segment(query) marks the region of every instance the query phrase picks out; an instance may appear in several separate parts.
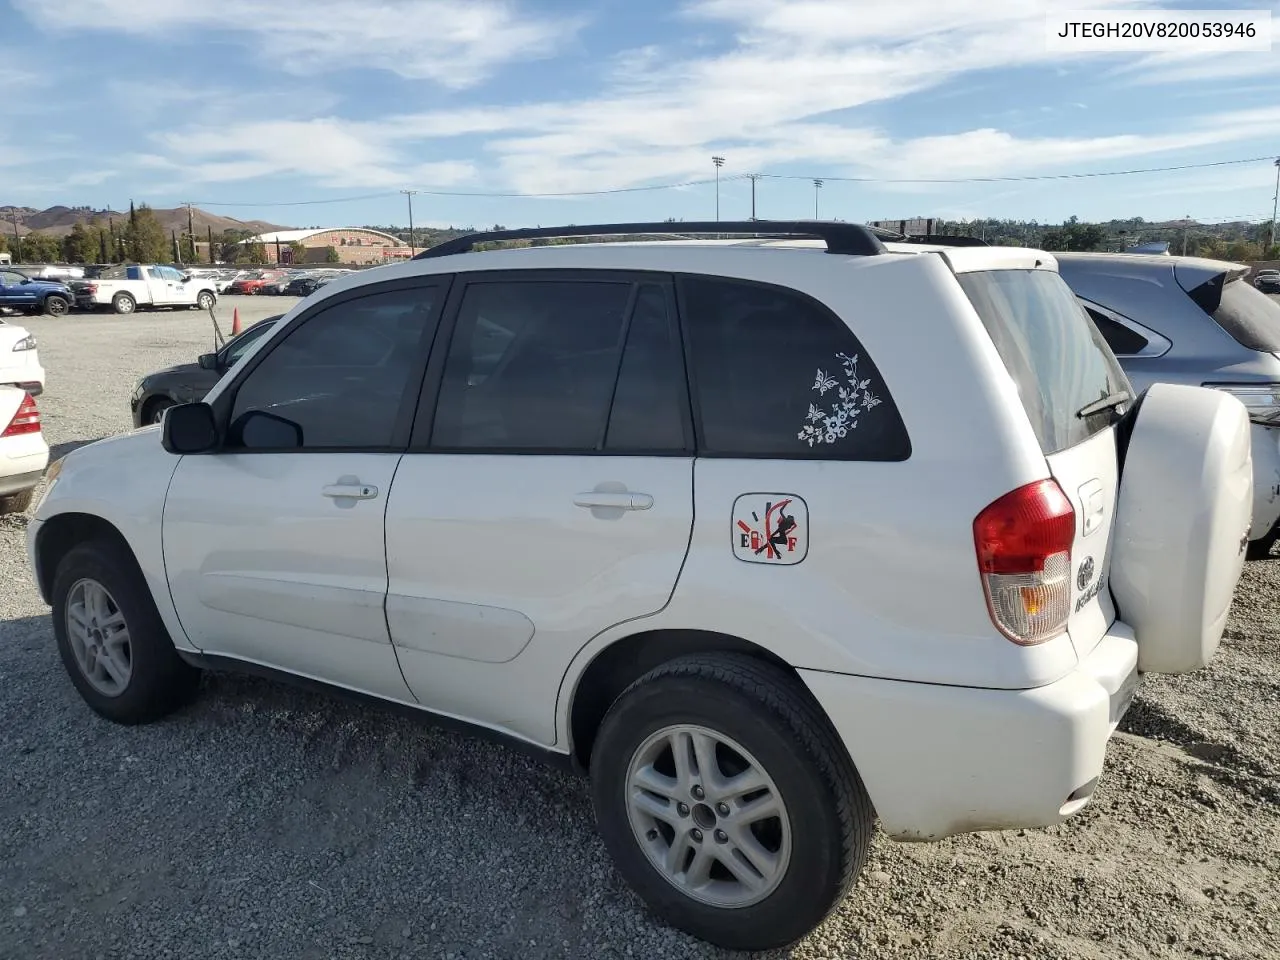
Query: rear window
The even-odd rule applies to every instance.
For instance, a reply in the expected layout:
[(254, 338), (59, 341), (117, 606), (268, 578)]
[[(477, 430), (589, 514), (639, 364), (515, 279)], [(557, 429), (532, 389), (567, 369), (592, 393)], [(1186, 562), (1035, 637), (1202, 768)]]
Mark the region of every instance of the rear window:
[(1280, 353), (1280, 304), (1240, 277), (1224, 283), (1225, 273), (1193, 289), (1189, 294), (1225, 331), (1243, 347), (1263, 352)]
[(1029, 419), (1046, 456), (1064, 450), (1107, 428), (1113, 421), (1115, 410), (1104, 410), (1082, 418), (1078, 412), (1093, 402), (1122, 393), (1132, 396), (1132, 390), (1115, 357), (1071, 290), (1056, 272), (1040, 270), (999, 270), (958, 274), (958, 280), (981, 319), (1016, 386)]

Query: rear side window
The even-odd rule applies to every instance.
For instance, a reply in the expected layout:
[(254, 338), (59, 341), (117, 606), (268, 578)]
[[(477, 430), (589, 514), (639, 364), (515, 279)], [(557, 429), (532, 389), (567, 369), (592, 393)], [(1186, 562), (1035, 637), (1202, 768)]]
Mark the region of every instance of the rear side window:
[(1139, 353), (1148, 346), (1148, 340), (1129, 328), (1094, 310), (1086, 308), (1088, 314), (1110, 348), (1117, 356), (1134, 355)]
[(911, 455), (906, 428), (876, 366), (848, 325), (817, 301), (789, 289), (742, 281), (703, 277), (681, 279), (681, 308), (689, 341), (689, 361), (700, 420), (699, 454), (726, 457), (899, 461)]
[(1280, 353), (1280, 305), (1242, 278), (1234, 279), (1223, 284), (1225, 274), (1198, 287), (1189, 294), (1225, 331), (1243, 347), (1263, 352)]
[(1132, 395), (1132, 389), (1108, 345), (1070, 289), (1056, 272), (1037, 270), (998, 270), (958, 274), (959, 282), (978, 313), (1017, 388), (1027, 415), (1046, 456), (1074, 446), (1113, 423), (1114, 410), (1101, 410), (1095, 415), (1080, 417), (1079, 412), (1093, 402), (1122, 393)]

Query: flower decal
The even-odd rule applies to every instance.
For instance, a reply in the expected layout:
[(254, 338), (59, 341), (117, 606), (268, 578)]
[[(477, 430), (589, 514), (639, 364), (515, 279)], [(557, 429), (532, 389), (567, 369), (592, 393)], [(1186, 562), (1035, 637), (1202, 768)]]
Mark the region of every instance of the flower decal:
[(821, 398), (833, 390), (836, 394), (830, 407), (810, 403), (806, 421), (796, 436), (811, 447), (817, 444), (832, 444), (845, 437), (856, 428), (861, 414), (874, 408), (882, 402), (870, 389), (870, 379), (858, 377), (859, 356), (836, 353), (836, 360), (840, 365), (843, 381), (821, 369), (817, 370), (812, 388)]

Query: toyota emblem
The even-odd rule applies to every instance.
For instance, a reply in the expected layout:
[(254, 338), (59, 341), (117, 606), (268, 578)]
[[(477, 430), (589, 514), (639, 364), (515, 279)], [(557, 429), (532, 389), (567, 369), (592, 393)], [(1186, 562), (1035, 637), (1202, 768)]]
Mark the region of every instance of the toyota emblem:
[(1079, 568), (1077, 576), (1077, 583), (1078, 589), (1082, 591), (1086, 589), (1092, 580), (1094, 573), (1094, 561), (1091, 556), (1085, 558)]

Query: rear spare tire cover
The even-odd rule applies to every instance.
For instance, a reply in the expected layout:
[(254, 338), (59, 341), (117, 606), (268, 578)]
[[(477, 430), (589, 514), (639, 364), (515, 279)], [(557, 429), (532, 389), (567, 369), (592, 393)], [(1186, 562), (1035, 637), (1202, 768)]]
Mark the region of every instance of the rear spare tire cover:
[(1245, 406), (1234, 396), (1209, 388), (1157, 383), (1146, 391), (1134, 422), (1121, 476), (1110, 584), (1120, 617), (1133, 628), (1138, 644), (1138, 667), (1142, 672), (1181, 673), (1203, 668), (1216, 652), (1243, 563), (1252, 516), (1251, 432)]

